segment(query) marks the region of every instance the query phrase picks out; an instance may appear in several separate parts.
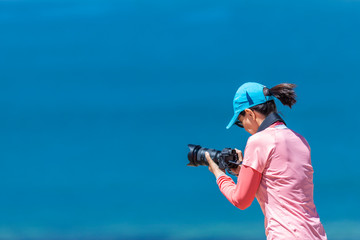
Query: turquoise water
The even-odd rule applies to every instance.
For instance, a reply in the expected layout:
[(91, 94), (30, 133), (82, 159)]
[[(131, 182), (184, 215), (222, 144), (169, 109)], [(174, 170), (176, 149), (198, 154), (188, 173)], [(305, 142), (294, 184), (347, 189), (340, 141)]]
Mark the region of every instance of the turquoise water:
[(232, 98), (239, 85), (246, 81), (258, 81), (270, 87), (282, 82), (297, 83), (298, 103), (291, 109), (280, 107), (288, 126), (305, 136), (311, 145), (315, 187), (315, 202), (329, 239), (360, 239), (360, 211), (357, 205), (360, 199), (358, 140), (359, 134), (357, 100), (360, 84), (360, 45), (359, 18), (360, 1), (305, 1), (294, 3), (283, 1), (114, 1), (19, 1), (0, 1), (0, 108), (2, 116), (0, 120), (0, 191), (0, 239), (137, 239), (265, 239), (262, 213), (256, 201), (245, 211), (236, 210), (221, 194), (212, 176), (205, 167), (187, 168), (187, 144), (192, 143), (214, 148), (235, 147), (243, 149), (249, 134), (238, 128), (224, 129), (232, 115)]

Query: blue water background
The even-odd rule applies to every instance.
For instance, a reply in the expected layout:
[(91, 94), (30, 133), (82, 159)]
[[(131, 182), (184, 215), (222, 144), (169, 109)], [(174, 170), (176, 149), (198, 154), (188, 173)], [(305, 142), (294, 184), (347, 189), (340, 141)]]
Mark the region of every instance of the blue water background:
[(244, 130), (234, 127), (229, 130), (224, 129), (232, 115), (232, 98), (237, 88), (245, 81), (258, 81), (270, 87), (283, 82), (297, 83), (298, 102), (293, 108), (279, 107), (289, 127), (305, 136), (311, 145), (315, 188), (314, 193), (317, 209), (330, 239), (360, 239), (359, 128), (360, 62), (360, 1), (226, 1), (142, 1), (128, 0), (116, 1), (102, 0), (42, 1), (0, 1), (0, 239), (236, 239), (265, 239), (262, 213), (256, 199), (248, 210), (241, 211), (232, 206), (220, 193), (213, 177), (205, 167), (187, 168), (187, 144), (192, 143), (218, 149), (233, 147), (243, 149), (249, 136)]

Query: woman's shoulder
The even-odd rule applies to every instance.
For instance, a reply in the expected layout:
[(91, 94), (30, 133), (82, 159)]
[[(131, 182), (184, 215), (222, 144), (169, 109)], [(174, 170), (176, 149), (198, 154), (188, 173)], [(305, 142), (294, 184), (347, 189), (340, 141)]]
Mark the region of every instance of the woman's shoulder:
[(261, 145), (266, 144), (264, 145), (273, 144), (275, 141), (275, 131), (272, 129), (265, 129), (265, 130), (258, 132), (249, 137), (247, 144), (259, 144)]

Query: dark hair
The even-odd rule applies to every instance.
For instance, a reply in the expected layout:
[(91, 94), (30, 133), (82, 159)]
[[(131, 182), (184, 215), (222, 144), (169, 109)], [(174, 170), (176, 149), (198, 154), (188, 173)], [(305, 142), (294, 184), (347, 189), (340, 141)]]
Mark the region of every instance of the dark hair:
[[(290, 107), (291, 108), (296, 102), (296, 95), (294, 89), (296, 86), (295, 84), (283, 83), (278, 85), (277, 85), (270, 89), (264, 87), (263, 91), (265, 96), (270, 96), (272, 95), (281, 101), (282, 104)], [(262, 114), (266, 116), (273, 112), (277, 112), (276, 105), (274, 101), (275, 100), (271, 100), (262, 104), (257, 105), (250, 108), (251, 109), (261, 113)], [(242, 111), (240, 114), (244, 116), (246, 112)]]

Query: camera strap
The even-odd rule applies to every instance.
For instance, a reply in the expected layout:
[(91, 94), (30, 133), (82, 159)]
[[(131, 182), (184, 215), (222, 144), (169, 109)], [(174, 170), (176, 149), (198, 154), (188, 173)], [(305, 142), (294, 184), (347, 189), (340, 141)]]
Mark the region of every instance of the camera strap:
[(259, 127), (257, 132), (259, 132), (267, 128), (273, 124), (277, 122), (281, 122), (285, 124), (286, 125), (285, 121), (281, 118), (279, 114), (275, 112), (271, 113), (270, 113), (261, 124)]

